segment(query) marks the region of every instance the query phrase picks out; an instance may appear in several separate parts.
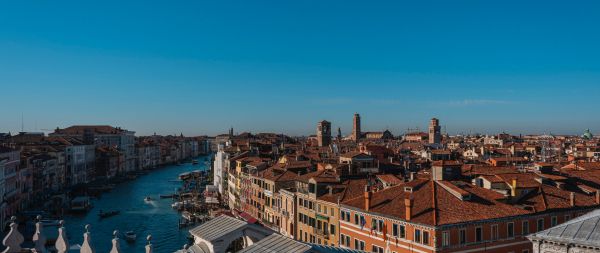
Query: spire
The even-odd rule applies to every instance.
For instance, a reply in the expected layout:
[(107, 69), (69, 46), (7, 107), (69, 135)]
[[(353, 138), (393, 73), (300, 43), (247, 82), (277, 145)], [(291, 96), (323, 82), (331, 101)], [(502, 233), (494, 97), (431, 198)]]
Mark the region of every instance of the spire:
[(68, 239), (66, 232), (66, 228), (64, 226), (64, 220), (59, 221), (60, 227), (58, 231), (58, 237), (55, 244), (55, 248), (57, 249), (57, 253), (65, 253), (69, 250), (69, 246)]

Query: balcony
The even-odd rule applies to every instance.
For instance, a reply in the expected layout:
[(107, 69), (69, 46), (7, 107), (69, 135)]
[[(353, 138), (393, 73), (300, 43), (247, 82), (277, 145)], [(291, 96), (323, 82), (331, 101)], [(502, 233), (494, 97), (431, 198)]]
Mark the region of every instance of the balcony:
[(329, 232), (325, 230), (316, 228), (314, 228), (314, 234), (318, 236), (322, 237), (326, 239), (329, 239)]

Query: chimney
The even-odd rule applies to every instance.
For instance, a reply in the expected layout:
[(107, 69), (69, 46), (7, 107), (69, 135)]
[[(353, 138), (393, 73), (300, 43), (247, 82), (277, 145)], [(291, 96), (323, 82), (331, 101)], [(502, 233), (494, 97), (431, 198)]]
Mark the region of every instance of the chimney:
[(372, 194), (370, 190), (368, 185), (365, 185), (364, 200), (365, 198), (365, 210), (368, 212), (370, 208), (371, 202), (371, 198)]
[(571, 207), (575, 207), (575, 193), (571, 192), (570, 195), (570, 205)]
[(407, 198), (405, 200), (405, 211), (406, 217), (404, 218), (408, 221), (410, 221), (412, 217), (412, 207), (414, 203), (414, 199), (412, 195), (412, 194)]
[(334, 194), (333, 193), (333, 187), (332, 186), (328, 186), (329, 194), (330, 195)]
[(417, 173), (413, 172), (410, 172), (410, 181), (416, 180), (415, 179), (415, 174)]
[(517, 189), (517, 179), (515, 178), (513, 179), (512, 180), (511, 195), (513, 197), (515, 197), (517, 194), (516, 187)]
[(595, 196), (595, 200), (596, 204), (600, 205), (600, 190), (596, 190)]

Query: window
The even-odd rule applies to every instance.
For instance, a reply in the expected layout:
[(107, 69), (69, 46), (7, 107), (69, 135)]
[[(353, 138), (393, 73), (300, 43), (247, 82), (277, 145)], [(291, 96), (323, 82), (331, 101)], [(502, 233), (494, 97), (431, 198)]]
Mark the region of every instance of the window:
[(475, 232), (475, 241), (477, 242), (481, 242), (483, 239), (483, 232), (482, 227), (476, 227)]
[(557, 224), (557, 216), (552, 216), (551, 219), (551, 226), (556, 226)]
[(354, 249), (358, 250), (359, 248), (359, 243), (358, 239), (354, 239)]
[(384, 224), (383, 220), (378, 220), (378, 231), (381, 232), (383, 231)]
[(365, 248), (365, 242), (363, 241), (359, 241), (360, 245), (359, 250), (363, 250), (364, 252)]
[(528, 235), (529, 233), (529, 221), (523, 221), (522, 224), (522, 235)]
[(421, 241), (421, 230), (417, 229), (415, 229), (414, 237), (414, 241), (420, 243)]
[(405, 227), (404, 225), (400, 225), (399, 227), (400, 229), (399, 233), (400, 231), (400, 238), (406, 238)]
[(344, 220), (345, 220), (345, 212), (343, 211), (341, 211), (340, 214), (341, 219)]
[(360, 222), (359, 221), (359, 216), (356, 212), (354, 215), (354, 222), (357, 226)]
[(565, 222), (569, 220), (570, 220), (570, 215), (565, 215)]
[(302, 230), (299, 230), (299, 240), (302, 241), (303, 241), (302, 232)]
[(498, 226), (497, 224), (493, 224), (491, 227), (491, 240), (497, 240), (499, 235), (498, 230)]
[(538, 219), (537, 222), (537, 230), (538, 232), (544, 230), (544, 219), (542, 218), (543, 219)]
[(341, 246), (345, 245), (345, 235), (344, 234), (340, 234), (340, 245), (343, 245)]
[(423, 233), (422, 244), (427, 245), (429, 245), (429, 232), (427, 231), (423, 231)]
[(459, 243), (462, 245), (466, 244), (466, 230), (464, 229), (460, 229), (459, 232)]
[(450, 242), (450, 235), (448, 231), (446, 231), (442, 233), (442, 246), (449, 246)]
[(307, 204), (309, 204), (308, 207), (309, 205), (309, 209), (313, 210), (313, 202), (311, 201)]
[(335, 225), (334, 224), (330, 224), (330, 232), (331, 234), (335, 234)]
[(398, 224), (393, 224), (392, 227), (392, 234), (394, 237), (398, 237), (399, 233), (398, 228)]
[(522, 253), (529, 253), (529, 250), (528, 249), (524, 249), (523, 251), (522, 249)]
[(372, 252), (377, 253), (384, 253), (384, 249), (381, 247), (374, 245), (372, 247)]
[(509, 222), (508, 224), (507, 222), (507, 237), (510, 238), (514, 238), (514, 224), (513, 222)]
[(317, 204), (317, 211), (320, 212), (321, 212), (321, 205), (319, 204)]
[(346, 247), (350, 247), (350, 243), (351, 239), (350, 236), (346, 235), (346, 245), (345, 243)]

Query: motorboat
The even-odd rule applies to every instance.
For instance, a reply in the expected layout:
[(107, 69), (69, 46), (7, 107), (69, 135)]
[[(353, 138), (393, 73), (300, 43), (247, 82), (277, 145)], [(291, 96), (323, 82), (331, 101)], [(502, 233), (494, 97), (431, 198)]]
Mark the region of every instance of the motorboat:
[(124, 236), (125, 236), (125, 240), (129, 242), (133, 242), (135, 241), (137, 236), (134, 231), (127, 231)]
[(149, 202), (153, 200), (150, 196), (146, 196), (144, 199), (144, 201)]
[(99, 217), (102, 218), (106, 218), (117, 215), (121, 212), (117, 210), (115, 210), (105, 212), (101, 210), (100, 210), (98, 214)]

